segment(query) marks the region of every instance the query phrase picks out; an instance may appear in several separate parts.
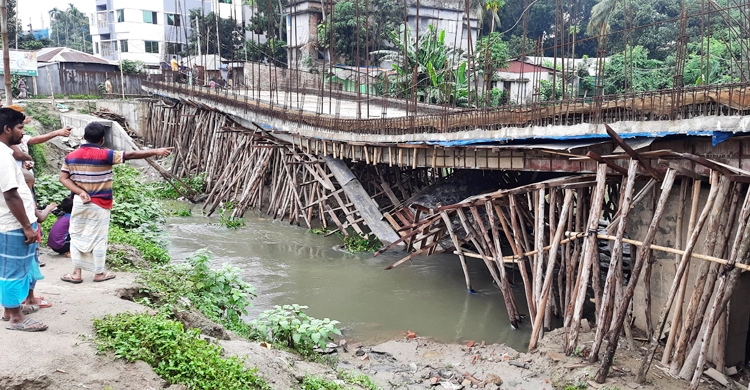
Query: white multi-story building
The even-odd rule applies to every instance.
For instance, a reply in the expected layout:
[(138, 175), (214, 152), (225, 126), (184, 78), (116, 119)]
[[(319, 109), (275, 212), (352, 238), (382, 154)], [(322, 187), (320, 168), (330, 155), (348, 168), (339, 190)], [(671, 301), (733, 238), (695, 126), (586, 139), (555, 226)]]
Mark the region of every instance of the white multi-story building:
[[(142, 61), (147, 64), (168, 63), (172, 56), (185, 53), (190, 35), (194, 32), (190, 18), (190, 11), (203, 9), (203, 13), (215, 12), (223, 19), (232, 19), (244, 28), (250, 21), (256, 11), (255, 6), (245, 5), (243, 0), (94, 0), (96, 4), (95, 12), (92, 16), (90, 28), (94, 49), (94, 55), (108, 60), (117, 61), (122, 59)], [(246, 30), (244, 38), (258, 42), (265, 42), (265, 37)], [(194, 55), (199, 53), (188, 53)]]
[(90, 28), (94, 49), (94, 55), (112, 61), (128, 60), (139, 61), (150, 64), (168, 63), (172, 56), (184, 52), (192, 30), (189, 18), (190, 10), (203, 8), (205, 13), (209, 13), (217, 1), (224, 3), (231, 1), (238, 2), (242, 0), (95, 0), (95, 12), (92, 16)]

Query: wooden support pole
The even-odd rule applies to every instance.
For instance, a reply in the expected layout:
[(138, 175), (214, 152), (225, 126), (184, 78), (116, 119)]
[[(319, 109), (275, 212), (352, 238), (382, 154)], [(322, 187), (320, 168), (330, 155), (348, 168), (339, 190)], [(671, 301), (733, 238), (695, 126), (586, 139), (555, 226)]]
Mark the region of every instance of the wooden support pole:
[(623, 194), (620, 209), (622, 213), (621, 223), (618, 226), (613, 247), (612, 248), (609, 267), (606, 278), (600, 311), (597, 320), (597, 325), (596, 332), (589, 359), (592, 363), (598, 361), (598, 355), (602, 342), (611, 322), (614, 306), (614, 297), (617, 282), (615, 276), (616, 271), (621, 265), (623, 241), (625, 231), (636, 178), (638, 169), (638, 161), (630, 159), (626, 184), (621, 190)]
[[(685, 321), (681, 330), (679, 339), (676, 344), (674, 357), (669, 371), (674, 375), (678, 375), (683, 366), (690, 339), (693, 321), (697, 314), (698, 308), (710, 267), (709, 263), (703, 263), (700, 268), (696, 277), (693, 293), (689, 302), (685, 316)], [(718, 216), (723, 206), (723, 201), (724, 197), (728, 191), (730, 182), (727, 177), (716, 172), (712, 174), (712, 188), (718, 184), (715, 201), (709, 213), (711, 223), (708, 228), (708, 235), (712, 235), (716, 238), (716, 230), (718, 227)]]
[(746, 255), (750, 246), (750, 233), (747, 229), (750, 216), (750, 188), (749, 188), (740, 214), (739, 223), (729, 260), (725, 270), (721, 275), (714, 303), (709, 316), (709, 320), (702, 338), (700, 341), (700, 350), (689, 390), (696, 390), (703, 372), (703, 367), (706, 361), (706, 355), (709, 344), (711, 340), (713, 330), (720, 317), (722, 311), (726, 305), (724, 298), (728, 290), (727, 285), (729, 281), (729, 270), (733, 269), (738, 260), (743, 263), (747, 262)]
[[(680, 324), (685, 291), (689, 274), (689, 266), (685, 271), (681, 279), (676, 298), (677, 305), (673, 314), (671, 326), (668, 338), (663, 353), (661, 364), (667, 366), (670, 360), (673, 347)], [(695, 225), (701, 186), (701, 181), (694, 178), (691, 202), (691, 208), (687, 231), (691, 233)], [(680, 213), (677, 220), (677, 232), (676, 249), (681, 249), (683, 243), (682, 222), (685, 204), (687, 199), (687, 179), (683, 179), (681, 191), (681, 198)], [(679, 265), (682, 256), (675, 255), (675, 273)]]
[[(566, 190), (560, 217), (555, 235), (551, 240), (551, 249), (550, 249), (546, 272), (544, 278), (544, 283), (541, 289), (539, 303), (538, 307), (540, 311), (547, 306), (550, 291), (552, 284), (554, 271), (558, 250), (565, 226), (567, 223), (567, 217), (573, 197), (573, 190)], [(543, 322), (543, 316), (538, 312), (532, 328), (532, 332), (529, 344), (529, 351), (535, 349), (540, 335)]]
[(452, 240), (458, 254), (462, 268), (464, 273), (467, 291), (472, 294), (474, 291), (471, 286), (470, 276), (469, 275), (465, 258), (461, 249), (460, 243), (453, 229), (451, 221), (447, 211), (442, 211), (441, 216)]
[(635, 291), (635, 288), (645, 261), (648, 256), (648, 250), (657, 232), (663, 213), (667, 201), (674, 182), (675, 174), (675, 170), (668, 170), (662, 184), (660, 198), (654, 211), (654, 215), (643, 241), (643, 246), (639, 252), (634, 265), (633, 265), (631, 277), (617, 311), (614, 329), (610, 333), (609, 342), (595, 379), (597, 383), (603, 383), (609, 373), (622, 329), (628, 309), (631, 300)]
[(575, 300), (569, 303), (574, 306), (567, 311), (572, 314), (569, 326), (565, 354), (570, 355), (575, 349), (577, 344), (580, 324), (583, 306), (590, 277), (590, 273), (596, 252), (594, 246), (596, 246), (596, 233), (598, 230), (600, 217), (606, 184), (606, 174), (607, 168), (606, 164), (599, 164), (597, 171), (597, 184), (592, 199), (591, 206), (588, 218), (587, 231), (592, 234), (584, 241), (581, 268), (582, 266), (581, 276), (577, 281), (574, 295)]

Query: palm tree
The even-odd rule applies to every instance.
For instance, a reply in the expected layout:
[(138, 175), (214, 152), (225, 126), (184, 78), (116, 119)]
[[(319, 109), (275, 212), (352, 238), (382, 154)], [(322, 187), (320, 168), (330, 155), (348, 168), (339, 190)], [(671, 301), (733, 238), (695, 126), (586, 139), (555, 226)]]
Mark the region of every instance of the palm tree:
[(494, 32), (495, 26), (500, 24), (500, 19), (497, 10), (505, 4), (505, 0), (470, 0), (470, 9), (475, 9), (477, 17), (481, 22), (488, 16), (488, 12), (492, 19), (492, 26), (490, 32)]
[(601, 34), (600, 27), (604, 26), (607, 27), (607, 20), (617, 4), (618, 0), (602, 0), (592, 8), (589, 23), (587, 27), (587, 33), (589, 36), (593, 36)]
[[(50, 18), (50, 24), (51, 26), (57, 22), (58, 22), (60, 17), (61, 17), (62, 11), (56, 7), (48, 11)], [(54, 31), (57, 39), (57, 43), (58, 47), (60, 45), (60, 41), (59, 30), (58, 28), (53, 28)]]

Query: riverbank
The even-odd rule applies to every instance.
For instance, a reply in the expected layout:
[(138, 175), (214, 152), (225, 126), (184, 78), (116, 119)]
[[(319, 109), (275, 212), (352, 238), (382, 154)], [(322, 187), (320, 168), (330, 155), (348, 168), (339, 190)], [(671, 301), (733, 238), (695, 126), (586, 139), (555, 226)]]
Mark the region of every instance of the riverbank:
[[(216, 340), (227, 356), (241, 356), (249, 368), (258, 368), (258, 373), (273, 389), (298, 389), (305, 376), (325, 378), (335, 381), (343, 372), (369, 376), (379, 388), (428, 388), (433, 387), (449, 389), (467, 388), (506, 389), (570, 389), (598, 388), (585, 377), (594, 373), (597, 366), (586, 364), (581, 357), (566, 357), (556, 351), (561, 348), (554, 331), (539, 350), (532, 354), (519, 353), (511, 348), (500, 344), (485, 345), (479, 340), (464, 345), (439, 343), (420, 337), (403, 337), (374, 346), (361, 345), (351, 340), (336, 349), (338, 363), (335, 369), (325, 364), (310, 362), (295, 354), (267, 347), (261, 343), (230, 336), (228, 340)], [(119, 272), (116, 279), (103, 283), (93, 283), (87, 274), (84, 283), (76, 285), (59, 281), (59, 275), (69, 272), (69, 259), (60, 256), (45, 254), (43, 258), (47, 265), (43, 270), (47, 278), (39, 283), (38, 292), (54, 305), (31, 316), (51, 326), (47, 332), (26, 333), (0, 329), (0, 345), (5, 346), (0, 365), (0, 388), (12, 390), (39, 389), (181, 389), (181, 385), (170, 387), (144, 362), (129, 363), (116, 359), (110, 354), (97, 354), (92, 320), (106, 315), (127, 312), (151, 312), (148, 308), (126, 299), (137, 287), (135, 273)], [(668, 377), (658, 370), (653, 371), (648, 385), (640, 387), (633, 383), (638, 360), (632, 351), (621, 351), (611, 379), (601, 389), (656, 388), (662, 390), (683, 389), (686, 383)], [(706, 383), (705, 388), (714, 388), (714, 384)], [(360, 388), (346, 384), (345, 388)]]

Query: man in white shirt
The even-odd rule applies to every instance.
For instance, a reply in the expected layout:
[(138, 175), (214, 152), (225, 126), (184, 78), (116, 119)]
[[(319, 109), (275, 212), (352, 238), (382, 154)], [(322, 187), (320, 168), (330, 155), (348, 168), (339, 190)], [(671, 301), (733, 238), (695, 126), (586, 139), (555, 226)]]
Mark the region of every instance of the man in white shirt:
[(34, 311), (39, 307), (21, 305), (27, 296), (35, 260), (35, 253), (38, 239), (36, 225), (35, 206), (31, 192), (24, 179), (21, 169), (15, 161), (11, 147), (20, 143), (24, 135), (23, 131), (25, 115), (10, 108), (0, 108), (0, 190), (4, 194), (0, 200), (0, 303), (5, 309), (3, 319), (8, 321), (7, 329), (33, 332), (46, 330), (48, 326), (25, 316)]

